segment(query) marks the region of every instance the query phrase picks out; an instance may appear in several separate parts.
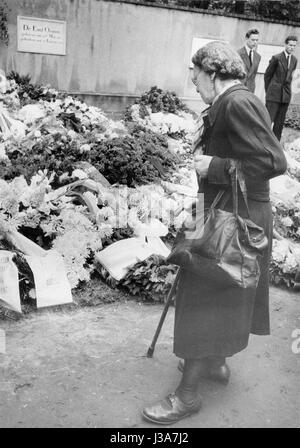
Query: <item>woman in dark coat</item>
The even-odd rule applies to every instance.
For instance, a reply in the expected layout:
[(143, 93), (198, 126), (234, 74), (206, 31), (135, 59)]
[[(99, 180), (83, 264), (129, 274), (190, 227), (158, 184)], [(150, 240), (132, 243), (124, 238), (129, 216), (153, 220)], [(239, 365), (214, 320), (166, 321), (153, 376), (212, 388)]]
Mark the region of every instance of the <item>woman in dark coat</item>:
[[(260, 278), (256, 290), (236, 287), (219, 287), (210, 281), (204, 281), (195, 274), (181, 269), (176, 298), (174, 337), (174, 354), (185, 361), (180, 362), (179, 366), (183, 373), (181, 381), (175, 392), (156, 404), (146, 407), (143, 411), (144, 418), (159, 424), (171, 424), (198, 411), (201, 407), (201, 399), (197, 392), (200, 378), (204, 376), (226, 384), (229, 379), (230, 371), (225, 359), (244, 349), (248, 345), (249, 334), (268, 335), (270, 331), (269, 318), (269, 264), (272, 246), (272, 215), (269, 197), (269, 179), (286, 172), (286, 160), (281, 146), (272, 131), (268, 111), (259, 99), (239, 82), (245, 75), (243, 64), (237, 53), (228, 45), (221, 42), (211, 42), (199, 50), (193, 57), (193, 81), (204, 102), (210, 105), (203, 115), (204, 131), (197, 141), (195, 151), (195, 168), (200, 179), (201, 190), (204, 194), (204, 208), (209, 207), (220, 189), (230, 188), (230, 158), (240, 161), (246, 183), (249, 209), (252, 221), (264, 228), (269, 240), (269, 245), (260, 261)], [(245, 204), (239, 196), (239, 215), (246, 216)], [(226, 205), (226, 210), (232, 211), (232, 204), (230, 200)]]

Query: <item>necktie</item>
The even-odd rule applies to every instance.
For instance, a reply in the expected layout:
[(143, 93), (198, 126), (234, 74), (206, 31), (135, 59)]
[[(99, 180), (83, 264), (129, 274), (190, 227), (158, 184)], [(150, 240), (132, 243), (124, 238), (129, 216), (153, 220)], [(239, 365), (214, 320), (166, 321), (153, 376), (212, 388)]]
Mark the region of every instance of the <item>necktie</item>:
[(252, 54), (253, 50), (251, 49), (249, 52), (250, 67), (251, 65), (252, 67)]
[(287, 68), (289, 68), (290, 62), (290, 55), (288, 55), (287, 58)]

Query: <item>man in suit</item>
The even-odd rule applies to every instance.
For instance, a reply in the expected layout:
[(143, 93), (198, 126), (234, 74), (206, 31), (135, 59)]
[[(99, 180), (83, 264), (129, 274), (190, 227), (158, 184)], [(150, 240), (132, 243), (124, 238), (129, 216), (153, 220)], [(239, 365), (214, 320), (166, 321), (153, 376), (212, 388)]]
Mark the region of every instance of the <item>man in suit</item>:
[(255, 93), (255, 79), (260, 61), (262, 56), (256, 51), (259, 38), (259, 31), (256, 29), (250, 29), (245, 36), (246, 39), (245, 44), (242, 48), (238, 50), (238, 52), (242, 60), (243, 60), (246, 71), (246, 77), (244, 83), (248, 88), (251, 92)]
[(266, 96), (266, 106), (269, 112), (273, 126), (273, 131), (278, 139), (280, 140), (287, 110), (291, 99), (291, 85), (293, 74), (297, 65), (297, 59), (293, 54), (298, 40), (297, 36), (291, 35), (286, 38), (284, 51), (272, 57), (267, 68), (264, 76)]

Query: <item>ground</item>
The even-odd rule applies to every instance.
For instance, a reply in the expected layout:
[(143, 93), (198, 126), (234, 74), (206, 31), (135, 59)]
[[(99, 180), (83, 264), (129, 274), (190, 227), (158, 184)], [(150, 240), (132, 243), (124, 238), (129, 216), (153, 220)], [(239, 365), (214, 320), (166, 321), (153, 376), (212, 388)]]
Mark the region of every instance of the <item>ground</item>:
[[(0, 354), (0, 427), (89, 427), (112, 428), (157, 428), (157, 426), (142, 420), (140, 412), (144, 405), (155, 401), (174, 389), (180, 378), (180, 373), (177, 369), (177, 359), (172, 353), (172, 339), (174, 308), (170, 309), (152, 359), (145, 357), (164, 305), (148, 305), (125, 300), (93, 307), (58, 311), (45, 310), (27, 315), (20, 322), (0, 321), (0, 328), (6, 333), (6, 353)], [(272, 287), (271, 295), (272, 336), (264, 337), (252, 336), (247, 349), (228, 360), (232, 373), (229, 385), (224, 386), (203, 380), (200, 386), (204, 404), (200, 413), (175, 424), (171, 428), (242, 427), (300, 427), (299, 379), (300, 355), (292, 352), (292, 332), (300, 327), (299, 292)]]
[[(170, 308), (152, 360), (145, 356), (163, 309), (163, 305), (148, 305), (129, 300), (119, 301), (119, 291), (110, 290), (103, 285), (97, 286), (97, 280), (90, 284), (89, 289), (78, 293), (75, 298), (77, 308), (65, 307), (31, 313), (18, 322), (0, 321), (0, 428), (32, 427), (159, 428), (155, 425), (143, 421), (140, 412), (144, 405), (152, 403), (174, 390), (180, 378), (177, 368), (178, 359), (172, 354), (172, 340), (174, 309)], [(292, 336), (300, 326), (300, 292), (272, 287), (271, 292), (271, 311), (272, 335), (267, 337), (251, 336), (247, 349), (228, 360), (232, 373), (229, 385), (224, 386), (203, 380), (200, 385), (200, 391), (203, 397), (203, 408), (200, 413), (173, 425), (171, 429), (182, 428), (277, 427), (292, 428), (300, 426), (300, 408), (299, 387), (300, 353), (293, 353), (292, 346), (300, 351), (300, 346)], [(285, 127), (282, 141), (288, 143), (299, 137), (299, 132)], [(4, 343), (3, 333), (6, 340), (6, 353), (1, 353)]]

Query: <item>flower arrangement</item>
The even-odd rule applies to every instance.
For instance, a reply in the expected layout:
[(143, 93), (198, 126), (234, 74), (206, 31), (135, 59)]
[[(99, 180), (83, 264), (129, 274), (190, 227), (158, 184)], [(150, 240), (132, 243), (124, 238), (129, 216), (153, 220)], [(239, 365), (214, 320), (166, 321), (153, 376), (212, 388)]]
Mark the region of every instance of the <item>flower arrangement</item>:
[(273, 243), (273, 247), (271, 263), (270, 270), (270, 277), (271, 281), (277, 285), (281, 285), (282, 284), (288, 287), (293, 287), (295, 282), (295, 276), (299, 269), (300, 259), (300, 247), (292, 243), (285, 239), (279, 240), (275, 239)]
[(12, 71), (7, 75), (7, 79), (14, 82), (10, 84), (9, 94), (12, 91), (16, 91), (21, 105), (24, 105), (41, 99), (45, 101), (50, 101), (57, 97), (58, 93), (55, 89), (51, 89), (50, 86), (42, 86), (35, 83), (31, 83), (31, 77), (28, 75), (20, 76), (16, 71)]
[(174, 92), (163, 91), (155, 86), (140, 97), (135, 104), (127, 108), (125, 114), (125, 120), (129, 122), (133, 121), (155, 132), (177, 139), (185, 141), (186, 140), (191, 143), (195, 129), (196, 124), (195, 115), (178, 97)]
[[(88, 283), (95, 270), (94, 256), (96, 252), (121, 239), (143, 234), (151, 219), (156, 219), (167, 228), (166, 240), (171, 243), (197, 194), (197, 185), (190, 148), (195, 119), (173, 94), (154, 88), (144, 95), (139, 102), (126, 111), (128, 120), (116, 122), (109, 119), (102, 111), (68, 95), (63, 95), (51, 88), (31, 85), (30, 79), (18, 78), (15, 74), (7, 83), (7, 91), (0, 94), (0, 99), (13, 117), (24, 125), (25, 132), (23, 136), (12, 132), (5, 138), (0, 139), (0, 233), (5, 244), (5, 234), (12, 229), (18, 230), (45, 249), (55, 248), (64, 258), (68, 276), (72, 289), (81, 288), (83, 283)], [(289, 174), (271, 183), (272, 201), (275, 229), (281, 239), (275, 239), (270, 273), (271, 279), (274, 283), (292, 287), (299, 264), (300, 191), (295, 161), (300, 161), (300, 142), (294, 141), (286, 150), (290, 158)], [(163, 301), (175, 275), (176, 267), (168, 264), (159, 256), (153, 256), (131, 268), (124, 279), (116, 284), (103, 270), (102, 275), (109, 282), (144, 300)], [(23, 284), (24, 298), (32, 288), (32, 282), (29, 278)], [(26, 278), (26, 262), (17, 258)]]
[(291, 239), (295, 242), (300, 242), (300, 205), (293, 207), (288, 207), (282, 203), (278, 203), (273, 206), (273, 213), (274, 225), (276, 230), (282, 237)]
[(100, 274), (103, 279), (114, 288), (119, 287), (132, 296), (136, 296), (143, 301), (154, 302), (164, 302), (176, 276), (177, 271), (177, 267), (166, 263), (164, 258), (157, 255), (153, 255), (144, 261), (136, 264), (131, 268), (129, 269), (127, 274), (123, 279), (118, 282), (112, 278), (104, 268), (100, 269)]
[(188, 112), (192, 113), (188, 108), (178, 97), (175, 92), (165, 91), (161, 89), (156, 86), (152, 86), (150, 90), (141, 95), (137, 103), (146, 106), (150, 106), (151, 112), (165, 112), (174, 114), (180, 111)]

